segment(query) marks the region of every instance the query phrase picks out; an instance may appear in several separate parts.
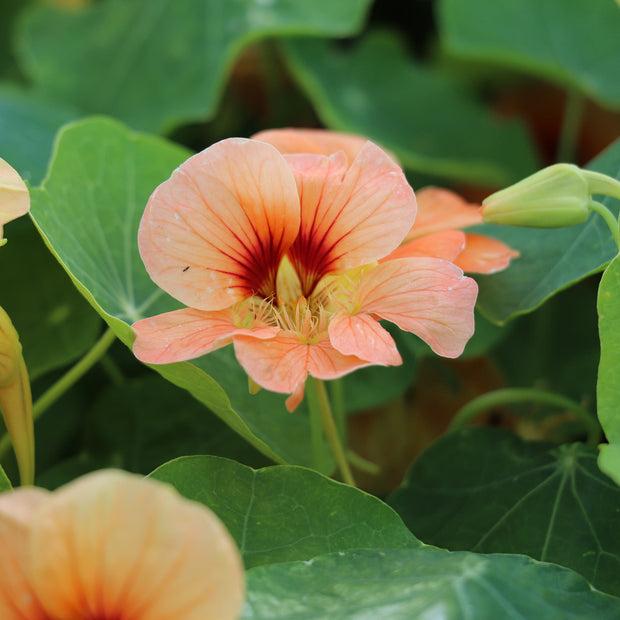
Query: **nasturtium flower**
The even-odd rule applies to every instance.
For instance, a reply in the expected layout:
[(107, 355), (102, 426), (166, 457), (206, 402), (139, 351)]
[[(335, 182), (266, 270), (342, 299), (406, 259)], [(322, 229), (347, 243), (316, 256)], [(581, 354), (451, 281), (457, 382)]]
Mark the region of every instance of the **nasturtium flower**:
[(6, 240), (3, 237), (3, 225), (22, 215), (26, 214), (29, 210), (30, 204), (29, 192), (24, 182), (19, 175), (7, 162), (0, 158), (0, 245), (4, 244)]
[(206, 507), (183, 498), (168, 485), (120, 471), (104, 470), (80, 478), (52, 492), (33, 487), (25, 487), (0, 494), (0, 619), (5, 620), (231, 620), (239, 616), (244, 596), (243, 566), (235, 543), (219, 519)]
[(418, 213), (413, 226), (400, 247), (387, 258), (410, 256), (432, 256), (448, 260), (470, 273), (491, 274), (505, 269), (513, 258), (519, 257), (519, 253), (501, 241), (485, 235), (460, 230), (483, 223), (480, 205), (468, 203), (456, 193), (446, 189), (427, 187), (417, 192)]
[(397, 248), (413, 225), (417, 207), (414, 194), (396, 160), (376, 145), (352, 135), (346, 147), (326, 155), (308, 145), (309, 152), (283, 153), (264, 140), (232, 138), (219, 142), (187, 160), (151, 195), (141, 222), (138, 239), (141, 256), (153, 281), (188, 307), (134, 323), (136, 357), (148, 363), (167, 363), (195, 358), (233, 342), (237, 358), (255, 384), (272, 391), (291, 394), (286, 406), (292, 410), (301, 402), (307, 374), (323, 380), (337, 378), (363, 366), (402, 364), (392, 336), (378, 323), (382, 318), (422, 337), (439, 356), (458, 357), (473, 332), (473, 310), (477, 293), (476, 283), (449, 261), (432, 257), (408, 257), (379, 262)]

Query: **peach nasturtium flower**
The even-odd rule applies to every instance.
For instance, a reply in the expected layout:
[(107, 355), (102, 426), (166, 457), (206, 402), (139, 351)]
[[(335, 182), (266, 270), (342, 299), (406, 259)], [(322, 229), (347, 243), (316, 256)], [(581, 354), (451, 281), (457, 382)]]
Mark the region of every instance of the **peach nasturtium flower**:
[(20, 216), (24, 215), (29, 211), (30, 205), (30, 199), (28, 190), (24, 182), (19, 175), (7, 162), (0, 158), (0, 246), (4, 244), (3, 233), (3, 225)]
[(408, 257), (378, 262), (396, 249), (412, 226), (417, 209), (414, 193), (394, 159), (373, 143), (351, 136), (349, 147), (326, 155), (319, 152), (284, 154), (263, 140), (234, 138), (221, 141), (187, 160), (151, 195), (140, 225), (138, 240), (142, 258), (153, 281), (189, 307), (136, 322), (135, 356), (148, 363), (167, 363), (195, 358), (233, 342), (236, 356), (252, 380), (265, 389), (290, 395), (286, 405), (291, 411), (301, 402), (307, 375), (324, 380), (337, 378), (367, 365), (399, 365), (402, 361), (391, 335), (378, 323), (382, 318), (424, 339), (439, 356), (458, 357), (473, 332), (473, 312), (478, 286), (451, 262), (433, 257)]
[(167, 485), (122, 471), (104, 470), (80, 478), (53, 492), (33, 487), (25, 487), (0, 494), (0, 619), (12, 620), (232, 620), (240, 614), (244, 596), (244, 573), (239, 553), (231, 537), (219, 519), (206, 507), (183, 498)]

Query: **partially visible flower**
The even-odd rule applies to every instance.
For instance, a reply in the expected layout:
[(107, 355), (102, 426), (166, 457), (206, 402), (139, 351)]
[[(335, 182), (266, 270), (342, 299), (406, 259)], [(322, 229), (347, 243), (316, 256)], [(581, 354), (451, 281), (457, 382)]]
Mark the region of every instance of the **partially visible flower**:
[(234, 542), (220, 520), (206, 507), (183, 498), (167, 485), (122, 471), (104, 470), (83, 477), (53, 492), (31, 487), (0, 493), (0, 547), (3, 551), (0, 566), (0, 619), (5, 620), (231, 620), (238, 617), (244, 597), (243, 565)]
[(28, 212), (30, 207), (30, 201), (28, 189), (19, 175), (7, 162), (0, 158), (0, 246), (7, 242), (3, 237), (3, 225)]
[(7, 313), (0, 306), (0, 409), (15, 452), (22, 484), (33, 484), (35, 462), (32, 399), (29, 379), (18, 335)]
[[(292, 411), (303, 397), (305, 378), (334, 379), (369, 364), (396, 365), (402, 362), (391, 335), (379, 324), (379, 318), (421, 336), (437, 354), (456, 358), (473, 332), (473, 308), (478, 286), (449, 261), (424, 256), (379, 262), (400, 244), (413, 222), (417, 208), (414, 194), (397, 162), (374, 143), (347, 136), (345, 148), (327, 156), (319, 152), (334, 137), (327, 133), (300, 132), (298, 138), (312, 153), (281, 154), (274, 146), (259, 140), (225, 139), (191, 158), (151, 195), (140, 226), (138, 244), (150, 278), (189, 307), (134, 323), (134, 352), (143, 362), (165, 363), (195, 358), (234, 341), (236, 357), (255, 383), (275, 392), (292, 394), (286, 404)], [(282, 135), (260, 134), (264, 139), (280, 140), (280, 148), (295, 148), (295, 134), (288, 130), (287, 147), (282, 146)]]
[(490, 274), (505, 269), (513, 258), (519, 257), (519, 253), (497, 239), (485, 235), (459, 230), (484, 222), (478, 205), (468, 203), (457, 194), (449, 190), (431, 187), (427, 187), (417, 191), (418, 214), (411, 229), (400, 247), (387, 258), (410, 256), (432, 256), (450, 261), (470, 273)]

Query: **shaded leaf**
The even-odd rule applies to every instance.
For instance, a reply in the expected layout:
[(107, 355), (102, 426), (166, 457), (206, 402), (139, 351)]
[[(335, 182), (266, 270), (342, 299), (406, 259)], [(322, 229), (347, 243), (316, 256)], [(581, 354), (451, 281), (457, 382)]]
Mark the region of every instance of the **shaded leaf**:
[(539, 563), (528, 558), (508, 555), (483, 556), (465, 552), (451, 553), (434, 549), (407, 549), (360, 550), (322, 556), (310, 561), (270, 565), (253, 568), (247, 572), (247, 599), (242, 618), (256, 620), (314, 620), (320, 618), (335, 620), (359, 620), (373, 618), (396, 620), (407, 618), (458, 620), (466, 618), (510, 618), (546, 620), (596, 618), (600, 620), (620, 617), (620, 600), (596, 591), (579, 575), (558, 566)]
[(532, 172), (536, 166), (536, 157), (523, 129), (517, 122), (498, 121), (456, 81), (438, 71), (415, 63), (394, 36), (384, 32), (376, 32), (366, 36), (351, 49), (339, 49), (325, 41), (301, 40), (287, 41), (284, 50), (293, 73), (312, 101), (322, 121), (330, 128), (365, 135), (393, 152), (405, 167), (416, 171), (493, 184), (507, 184)]
[[(486, 317), (498, 323), (503, 323), (520, 314), (530, 312), (554, 294), (594, 273), (601, 271), (618, 252), (608, 227), (597, 214), (592, 214), (586, 223), (566, 228), (548, 230), (488, 225), (475, 228), (502, 240), (521, 253), (520, 257), (512, 262), (507, 270), (493, 275), (476, 277), (480, 287), (478, 306)], [(620, 181), (620, 139), (590, 164), (587, 168), (612, 176)], [(606, 197), (599, 200), (617, 215), (620, 206), (620, 201)]]
[(620, 591), (617, 575), (620, 568), (620, 539), (617, 534), (617, 520), (620, 513), (620, 489), (597, 469), (595, 450), (582, 444), (559, 445), (523, 441), (507, 431), (497, 428), (479, 427), (452, 433), (437, 442), (414, 463), (402, 487), (391, 496), (389, 501), (414, 533), (426, 543), (454, 550), (467, 550), (485, 553), (523, 553), (533, 558), (566, 566), (580, 573), (598, 589), (617, 595)]
[(512, 0), (496, 0), (491, 3), (484, 0), (440, 0), (439, 5), (440, 32), (447, 51), (460, 57), (508, 66), (535, 74), (570, 88), (580, 90), (604, 105), (620, 108), (620, 83), (618, 79), (618, 64), (620, 60), (620, 7), (612, 0), (520, 0), (517, 4)]
[(22, 67), (40, 90), (56, 99), (74, 104), (86, 113), (103, 113), (112, 115), (139, 129), (158, 131), (168, 130), (183, 121), (201, 120), (213, 114), (226, 80), (239, 53), (250, 42), (267, 36), (303, 35), (344, 36), (354, 34), (361, 26), (369, 0), (318, 0), (308, 3), (291, 0), (238, 0), (224, 3), (218, 0), (109, 0), (94, 4), (79, 12), (62, 11), (40, 3), (25, 14), (18, 27), (18, 53)]
[(10, 316), (19, 334), (25, 360), (31, 380), (51, 370), (68, 364), (87, 352), (94, 343), (100, 330), (101, 319), (77, 291), (66, 274), (50, 254), (31, 222), (24, 218), (7, 226), (8, 243), (0, 251), (0, 303)]
[(361, 491), (329, 479), (313, 471), (297, 467), (277, 466), (254, 470), (233, 461), (215, 457), (197, 456), (177, 459), (160, 467), (152, 473), (151, 477), (171, 484), (185, 497), (205, 504), (220, 517), (238, 544), (247, 567), (296, 560), (308, 560), (320, 554), (359, 548), (408, 548), (421, 546), (419, 542), (406, 528), (393, 510), (376, 498)]
[(8, 491), (12, 489), (12, 486), (2, 467), (0, 465), (0, 492)]

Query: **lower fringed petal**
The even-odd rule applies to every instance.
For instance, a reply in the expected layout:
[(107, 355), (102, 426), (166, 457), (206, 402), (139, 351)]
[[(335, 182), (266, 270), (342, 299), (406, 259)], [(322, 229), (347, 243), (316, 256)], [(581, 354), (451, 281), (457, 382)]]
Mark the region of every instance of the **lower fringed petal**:
[(336, 350), (345, 355), (353, 355), (378, 365), (402, 365), (402, 359), (390, 334), (371, 316), (364, 314), (352, 316), (343, 312), (339, 312), (331, 318), (329, 326), (329, 334), (330, 342)]
[(463, 251), (454, 262), (458, 266), (466, 272), (473, 273), (489, 274), (497, 272), (507, 268), (511, 260), (518, 257), (520, 254), (501, 241), (487, 236), (471, 233), (467, 233), (465, 247)]
[(333, 379), (346, 375), (354, 370), (372, 364), (353, 355), (344, 355), (333, 347), (326, 336), (321, 340), (313, 344), (302, 343), (296, 334), (280, 333), (277, 337), (263, 341), (244, 335), (235, 335), (234, 340), (235, 352), (238, 360), (251, 378), (263, 388), (279, 393), (294, 394), (290, 400), (290, 411), (297, 406), (303, 396), (303, 385), (308, 374), (323, 380)]
[(250, 329), (238, 327), (234, 322), (234, 318), (231, 309), (219, 311), (204, 311), (188, 308), (140, 320), (132, 326), (136, 334), (133, 350), (137, 358), (146, 363), (163, 364), (194, 359), (231, 343), (234, 334), (246, 334), (258, 339), (271, 338), (280, 331), (274, 327), (259, 324)]
[(478, 289), (474, 280), (463, 275), (463, 270), (451, 263), (440, 259), (428, 258), (403, 258), (384, 262), (362, 276), (357, 294), (358, 304), (362, 310), (394, 323), (402, 329), (418, 335), (439, 355), (453, 358), (459, 356), (474, 331), (474, 310)]

